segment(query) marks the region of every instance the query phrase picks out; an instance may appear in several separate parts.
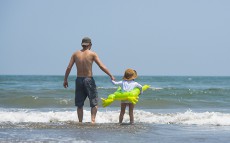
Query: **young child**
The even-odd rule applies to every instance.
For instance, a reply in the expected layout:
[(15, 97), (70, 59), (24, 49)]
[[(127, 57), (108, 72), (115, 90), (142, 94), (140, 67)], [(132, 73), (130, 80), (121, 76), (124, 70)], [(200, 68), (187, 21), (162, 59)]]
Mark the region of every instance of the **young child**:
[[(141, 85), (133, 80), (136, 78), (137, 78), (137, 72), (135, 70), (131, 69), (127, 69), (124, 74), (123, 79), (124, 80), (120, 81), (116, 82), (117, 81), (112, 80), (112, 83), (115, 85), (121, 85), (122, 91), (127, 92), (125, 91), (130, 91), (134, 89), (136, 87), (140, 88), (142, 94), (142, 85)], [(134, 104), (130, 102), (125, 100), (126, 101), (121, 101), (121, 109), (119, 119), (119, 123), (122, 123), (123, 119), (123, 117), (125, 113), (126, 106), (129, 106), (129, 112), (130, 120), (130, 124), (133, 124), (134, 122), (134, 118), (133, 114)]]

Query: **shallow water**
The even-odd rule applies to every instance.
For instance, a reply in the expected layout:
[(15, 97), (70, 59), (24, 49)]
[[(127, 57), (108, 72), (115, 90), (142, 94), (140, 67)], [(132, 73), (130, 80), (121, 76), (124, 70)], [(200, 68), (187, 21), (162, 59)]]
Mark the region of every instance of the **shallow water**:
[[(229, 142), (230, 126), (230, 77), (190, 77), (186, 76), (182, 77), (158, 76), (140, 76), (136, 81), (143, 85), (148, 83), (151, 87), (140, 96), (138, 103), (135, 105), (134, 114), (135, 125), (129, 125), (129, 118), (127, 109), (124, 119), (123, 125), (118, 124), (118, 120), (120, 108), (120, 101), (114, 101), (111, 106), (104, 108), (101, 107), (101, 101), (99, 101), (99, 107), (95, 125), (89, 124), (91, 117), (88, 99), (85, 103), (83, 124), (77, 123), (76, 107), (74, 107), (74, 86), (75, 76), (69, 77), (69, 89), (62, 88), (63, 76), (1, 76), (0, 78), (0, 142), (97, 142), (161, 142), (182, 143), (205, 142), (210, 143)], [(116, 91), (116, 87), (111, 83), (108, 77), (104, 76), (96, 76), (95, 80), (98, 88), (99, 96), (105, 98), (110, 94)], [(122, 79), (118, 75), (115, 79)]]
[(142, 124), (127, 125), (127, 124), (119, 125), (121, 124), (97, 124), (93, 125), (89, 123), (85, 123), (81, 124), (77, 123), (63, 123), (55, 124), (33, 123), (28, 123), (26, 124), (21, 124), (7, 125), (10, 128), (0, 129), (0, 136), (1, 142), (52, 142), (129, 142), (164, 142), (181, 143), (185, 141), (189, 143), (196, 142), (204, 142), (211, 143), (224, 142), (228, 142), (230, 138), (229, 135), (230, 130), (228, 127), (224, 127), (202, 126), (203, 127), (198, 126), (172, 125), (173, 124), (164, 125)]

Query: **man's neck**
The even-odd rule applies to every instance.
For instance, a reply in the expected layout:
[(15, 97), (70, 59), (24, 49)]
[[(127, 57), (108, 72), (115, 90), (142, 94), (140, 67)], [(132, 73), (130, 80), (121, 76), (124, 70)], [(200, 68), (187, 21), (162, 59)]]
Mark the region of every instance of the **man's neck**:
[(89, 48), (83, 48), (81, 51), (83, 52), (89, 50)]
[(83, 47), (82, 51), (90, 50), (92, 48), (90, 47)]

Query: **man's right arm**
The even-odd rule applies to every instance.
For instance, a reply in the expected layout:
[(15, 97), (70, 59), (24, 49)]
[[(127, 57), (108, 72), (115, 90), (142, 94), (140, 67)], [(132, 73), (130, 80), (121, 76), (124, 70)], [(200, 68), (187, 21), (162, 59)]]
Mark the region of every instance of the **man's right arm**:
[(74, 61), (74, 56), (73, 54), (70, 60), (69, 64), (66, 70), (63, 84), (64, 88), (67, 88), (68, 86), (68, 77), (74, 64), (75, 60)]

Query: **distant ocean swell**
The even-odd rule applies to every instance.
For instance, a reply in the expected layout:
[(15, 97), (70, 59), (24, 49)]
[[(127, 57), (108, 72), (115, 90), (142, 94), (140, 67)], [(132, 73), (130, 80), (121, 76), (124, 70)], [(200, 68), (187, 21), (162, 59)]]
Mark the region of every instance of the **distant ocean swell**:
[[(139, 101), (136, 105), (145, 108), (178, 108), (178, 107), (182, 108), (201, 107), (206, 108), (215, 107), (220, 108), (224, 107), (225, 108), (230, 109), (229, 105), (230, 101), (230, 89), (215, 88), (203, 89), (198, 89), (176, 88), (156, 88), (152, 87), (146, 91), (139, 97)], [(26, 89), (22, 90), (20, 89), (6, 90), (4, 89), (0, 91), (1, 97), (0, 103), (0, 107), (29, 108), (38, 108), (53, 107), (57, 108), (70, 107), (74, 107), (74, 89), (53, 89), (47, 90), (49, 89), (37, 90)], [(110, 94), (116, 91), (116, 88), (109, 88), (99, 87), (98, 90), (99, 98), (106, 98)], [(116, 101), (110, 106), (119, 106), (120, 101)], [(87, 105), (88, 103), (86, 100), (85, 104)], [(102, 101), (99, 101), (100, 106)]]

